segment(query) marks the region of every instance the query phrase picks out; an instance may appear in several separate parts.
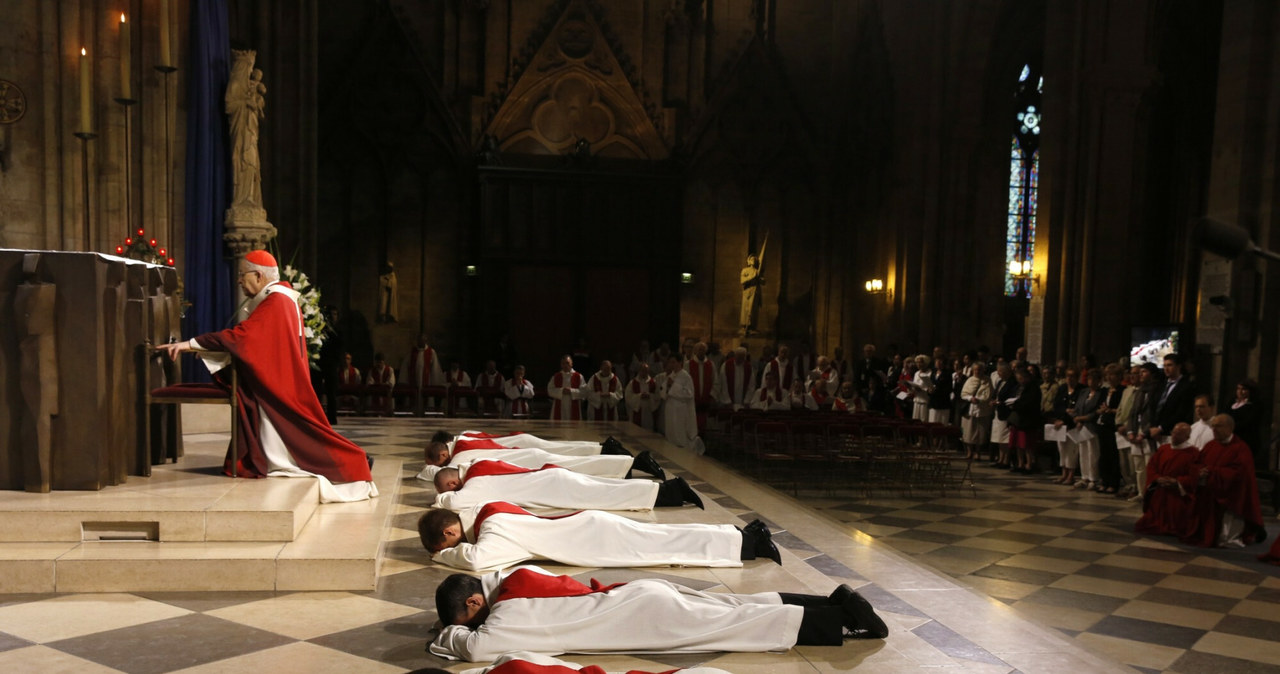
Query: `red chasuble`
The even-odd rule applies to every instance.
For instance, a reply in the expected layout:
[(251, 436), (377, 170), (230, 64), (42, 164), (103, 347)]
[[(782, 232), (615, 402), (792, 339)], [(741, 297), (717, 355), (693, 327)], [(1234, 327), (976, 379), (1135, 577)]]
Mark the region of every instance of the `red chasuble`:
[(1265, 527), (1263, 523), (1252, 455), (1246, 443), (1237, 436), (1233, 436), (1226, 446), (1213, 439), (1200, 451), (1196, 472), (1203, 468), (1210, 469), (1205, 484), (1198, 486), (1194, 514), (1196, 529), (1184, 542), (1205, 547), (1216, 547), (1223, 513), (1230, 512), (1245, 522), (1242, 538), (1246, 544), (1265, 537)]
[(621, 583), (603, 585), (591, 578), (591, 586), (585, 585), (566, 575), (552, 576), (522, 568), (515, 571), (502, 581), (494, 603), (509, 599), (573, 597), (605, 592), (625, 584)]
[[(1196, 486), (1198, 471), (1196, 464), (1199, 452), (1193, 447), (1174, 449), (1168, 443), (1159, 449), (1152, 458), (1147, 469), (1147, 482), (1144, 488), (1144, 512), (1135, 525), (1135, 531), (1142, 534), (1161, 535), (1172, 535), (1181, 538), (1189, 536), (1196, 526), (1192, 513), (1196, 496)], [(1185, 495), (1177, 489), (1155, 486), (1159, 477), (1170, 477), (1178, 481)]]
[(458, 440), (454, 442), (453, 457), (465, 451), (480, 450), (491, 450), (512, 449), (489, 439), (482, 438), (473, 440)]
[(528, 473), (551, 469), (564, 469), (554, 464), (546, 464), (537, 469), (525, 468), (501, 461), (484, 460), (471, 465), (463, 479), (463, 484), (472, 479), (480, 477), (510, 475)]
[(490, 439), (508, 437), (524, 434), (524, 431), (516, 431), (505, 433), (491, 433), (485, 432), (474, 431), (464, 433), (463, 436), (467, 438), (484, 439)]
[(237, 474), (246, 477), (264, 477), (269, 469), (259, 436), (261, 415), (266, 415), (301, 469), (326, 477), (334, 483), (372, 480), (365, 451), (331, 429), (311, 385), (307, 355), (300, 337), (300, 315), (296, 303), (288, 294), (275, 292), (269, 294), (246, 319), (233, 328), (196, 337), (196, 342), (207, 350), (228, 352), (234, 357), (239, 379), (239, 409), (237, 417), (243, 452), (230, 447), (223, 469), (230, 475), (232, 460), (237, 461)]

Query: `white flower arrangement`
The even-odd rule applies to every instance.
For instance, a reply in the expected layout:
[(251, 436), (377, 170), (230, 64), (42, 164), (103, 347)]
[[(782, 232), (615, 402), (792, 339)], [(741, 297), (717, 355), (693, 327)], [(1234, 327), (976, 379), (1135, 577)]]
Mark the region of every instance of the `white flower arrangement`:
[(320, 290), (310, 284), (306, 274), (290, 265), (284, 265), (280, 280), (286, 281), (300, 294), (299, 301), (303, 317), (305, 335), (310, 365), (313, 369), (319, 369), (320, 350), (325, 340), (327, 324), (322, 310)]

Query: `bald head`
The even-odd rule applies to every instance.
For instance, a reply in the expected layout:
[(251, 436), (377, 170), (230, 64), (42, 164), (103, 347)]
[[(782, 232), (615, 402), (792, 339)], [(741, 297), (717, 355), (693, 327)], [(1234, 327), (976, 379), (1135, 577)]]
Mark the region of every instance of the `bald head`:
[(1170, 434), (1170, 441), (1172, 445), (1177, 446), (1185, 443), (1190, 439), (1191, 429), (1189, 424), (1182, 422), (1175, 425)]
[(1233, 418), (1226, 414), (1218, 414), (1210, 419), (1209, 424), (1216, 440), (1220, 443), (1226, 444), (1233, 435), (1235, 423)]

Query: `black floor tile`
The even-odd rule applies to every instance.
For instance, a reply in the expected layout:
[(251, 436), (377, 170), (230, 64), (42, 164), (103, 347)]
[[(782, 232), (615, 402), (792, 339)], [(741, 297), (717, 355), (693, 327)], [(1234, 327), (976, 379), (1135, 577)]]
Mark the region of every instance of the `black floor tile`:
[(988, 550), (960, 545), (948, 545), (926, 554), (944, 556), (950, 558), (981, 562), (991, 564), (1009, 557), (1012, 553)]
[(917, 519), (885, 515), (875, 515), (877, 516), (867, 518), (861, 521), (868, 523), (883, 526), (890, 526), (911, 529), (927, 524), (930, 521)]
[(1125, 599), (1106, 596), (1057, 588), (1044, 587), (1024, 597), (1022, 601), (1028, 601), (1036, 603), (1108, 614), (1113, 613), (1129, 601)]
[(139, 592), (133, 593), (137, 596), (175, 606), (195, 612), (205, 612), (236, 605), (294, 594), (290, 592), (265, 592), (231, 591), (229, 592)]
[(1262, 601), (1274, 603), (1280, 603), (1280, 589), (1275, 588), (1257, 587), (1248, 597), (1249, 600)]
[(792, 534), (788, 532), (774, 533), (772, 537), (775, 543), (788, 549), (797, 554), (801, 552), (817, 553), (820, 551), (811, 545)]
[(894, 507), (880, 506), (868, 503), (849, 503), (831, 507), (833, 509), (859, 513), (880, 514), (894, 511), (900, 509)]
[[(1264, 620), (1234, 615), (1228, 615), (1214, 627), (1214, 631), (1227, 633), (1272, 642), (1280, 642), (1280, 622), (1269, 620)], [(1280, 621), (1280, 611), (1277, 611), (1274, 617)]]
[[(1115, 552), (1114, 554), (1145, 558), (1163, 561), (1184, 562), (1190, 562), (1196, 555), (1188, 551), (1158, 549), (1131, 545)], [(1174, 538), (1162, 539), (1167, 542), (1176, 542)]]
[(1085, 562), (1093, 562), (1105, 556), (1106, 554), (1094, 551), (1054, 546), (1044, 545), (1024, 551), (1022, 554), (1042, 556), (1051, 558)]
[(1055, 536), (1025, 532), (998, 529), (984, 533), (982, 537), (986, 538), (1034, 544), (1038, 545), (1054, 539)]
[(1189, 649), (1208, 632), (1204, 630), (1111, 615), (1104, 618), (1087, 630), (1089, 632), (1119, 638), (1176, 648)]
[(986, 650), (936, 621), (931, 620), (915, 628), (911, 631), (927, 643), (948, 656), (995, 665), (1006, 665), (1004, 662)]
[(885, 538), (886, 540), (901, 539), (908, 539), (945, 544), (953, 544), (968, 537), (947, 533), (909, 529)]
[(840, 579), (864, 580), (864, 577), (840, 562), (824, 554), (821, 554), (807, 559), (806, 563), (829, 577)]
[(884, 611), (923, 618), (927, 617), (924, 613), (895, 595), (873, 584), (857, 588), (857, 592), (863, 596), (877, 611)]
[(1066, 538), (1078, 538), (1091, 541), (1124, 544), (1131, 544), (1137, 539), (1133, 534), (1108, 531), (1085, 529), (1082, 528), (1063, 537)]
[(1081, 527), (1081, 520), (1047, 515), (1034, 515), (1019, 522), (1041, 526), (1048, 526), (1066, 528), (1075, 530)]
[(996, 529), (1008, 525), (1010, 521), (962, 515), (953, 517), (941, 521), (950, 524), (957, 524), (967, 526), (982, 527), (990, 529)]
[(405, 668), (410, 670), (427, 667), (443, 667), (449, 662), (427, 652), (427, 645), (434, 636), (431, 629), (436, 616), (433, 612), (406, 616), (385, 622), (327, 635), (309, 641), (313, 643), (364, 658)]
[(1180, 568), (1177, 575), (1189, 576), (1198, 578), (1254, 585), (1259, 585), (1266, 576), (1249, 571), (1240, 569), (1225, 569), (1190, 563)]
[(993, 564), (975, 571), (972, 575), (1000, 580), (1004, 580), (1040, 586), (1046, 586), (1060, 579), (1066, 575), (1047, 571)]
[(411, 570), (380, 578), (376, 590), (363, 595), (428, 611), (434, 611), (435, 605), (434, 595), (436, 587), (447, 577), (456, 571), (440, 567), (431, 566), (421, 569)]
[(27, 641), (18, 637), (2, 632), (0, 632), (0, 652), (21, 648), (32, 645), (32, 642)]
[(1243, 659), (1222, 656), (1193, 650), (1189, 650), (1171, 665), (1169, 671), (1178, 672), (1184, 674), (1197, 674), (1201, 672), (1219, 674), (1280, 674), (1280, 665), (1274, 664), (1266, 664)]
[(926, 502), (912, 507), (909, 509), (937, 513), (945, 514), (960, 515), (971, 511), (977, 508), (942, 504), (936, 504)]
[(1160, 587), (1151, 587), (1136, 598), (1137, 600), (1192, 608), (1226, 614), (1238, 604), (1240, 600), (1235, 598), (1218, 596)]
[(294, 642), (289, 637), (201, 614), (188, 615), (49, 643), (45, 646), (97, 663), (135, 674), (148, 674), (172, 671), (241, 655)]
[(1074, 574), (1095, 578), (1133, 583), (1153, 586), (1169, 575), (1165, 573), (1098, 564), (1092, 564), (1078, 570)]

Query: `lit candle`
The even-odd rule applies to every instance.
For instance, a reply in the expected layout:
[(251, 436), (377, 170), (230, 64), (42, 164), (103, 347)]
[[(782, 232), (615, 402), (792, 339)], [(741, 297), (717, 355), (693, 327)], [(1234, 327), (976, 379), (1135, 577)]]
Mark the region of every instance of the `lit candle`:
[(159, 66), (166, 68), (172, 67), (171, 58), (169, 4), (169, 0), (160, 0), (160, 24), (159, 29), (160, 45)]
[(80, 78), (80, 116), (79, 133), (91, 133), (91, 96), (90, 61), (86, 50), (83, 46), (81, 50), (79, 74)]
[(131, 99), (130, 64), (131, 49), (130, 44), (130, 29), (127, 23), (125, 14), (121, 12), (120, 19), (120, 43), (121, 83), (121, 92), (120, 97), (123, 99)]

